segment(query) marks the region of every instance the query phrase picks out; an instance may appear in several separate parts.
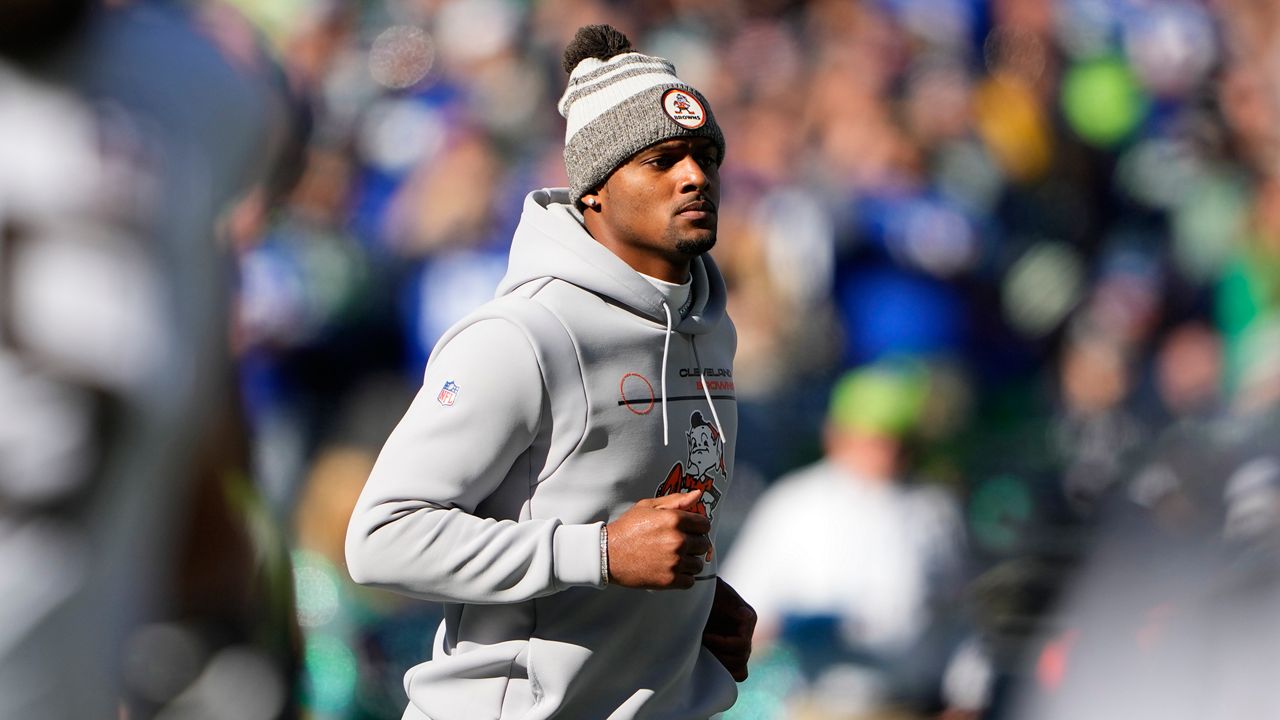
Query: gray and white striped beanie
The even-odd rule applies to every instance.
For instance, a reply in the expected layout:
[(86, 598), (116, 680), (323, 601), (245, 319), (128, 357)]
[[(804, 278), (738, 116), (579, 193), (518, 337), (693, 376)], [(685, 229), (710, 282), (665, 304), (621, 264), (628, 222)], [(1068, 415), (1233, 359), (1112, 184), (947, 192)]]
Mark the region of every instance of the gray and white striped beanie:
[[(573, 66), (567, 88), (558, 105), (559, 113), (567, 119), (564, 157), (573, 199), (578, 200), (606, 180), (613, 170), (644, 148), (670, 138), (684, 136), (710, 137), (718, 147), (722, 159), (725, 145), (724, 137), (704, 96), (676, 76), (674, 67), (668, 60), (635, 52), (622, 52), (613, 56), (583, 58)], [(629, 44), (621, 34), (606, 26), (589, 26), (578, 30), (579, 39), (587, 31), (605, 27), (617, 36), (629, 51)]]

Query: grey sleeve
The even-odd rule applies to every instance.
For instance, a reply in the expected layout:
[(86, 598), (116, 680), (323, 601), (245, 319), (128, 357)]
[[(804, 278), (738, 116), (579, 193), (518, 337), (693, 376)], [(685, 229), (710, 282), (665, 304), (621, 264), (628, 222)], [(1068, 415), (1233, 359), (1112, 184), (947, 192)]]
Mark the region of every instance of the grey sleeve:
[(354, 581), (433, 600), (478, 603), (511, 603), (545, 595), (573, 586), (602, 586), (599, 550), (601, 523), (570, 525), (555, 519), (509, 520), (478, 516), (475, 509), (498, 488), (537, 434), (544, 404), (542, 376), (532, 347), (521, 329), (506, 320), (485, 319), (465, 328), (434, 354), (426, 369), (423, 387), (384, 446), (357, 503), (348, 528), (346, 550), (348, 569)]

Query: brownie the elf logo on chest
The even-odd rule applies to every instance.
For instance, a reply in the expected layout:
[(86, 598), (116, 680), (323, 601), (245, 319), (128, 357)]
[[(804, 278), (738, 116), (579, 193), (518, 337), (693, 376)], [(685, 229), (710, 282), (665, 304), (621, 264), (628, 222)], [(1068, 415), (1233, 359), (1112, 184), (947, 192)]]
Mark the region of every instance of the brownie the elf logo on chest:
[(690, 429), (686, 431), (687, 455), (685, 462), (676, 462), (656, 490), (655, 497), (696, 490), (703, 490), (701, 498), (694, 506), (693, 510), (713, 519), (713, 514), (722, 496), (722, 490), (716, 486), (716, 480), (725, 480), (726, 472), (724, 457), (723, 440), (715, 426), (708, 422), (700, 411), (694, 411), (690, 418)]

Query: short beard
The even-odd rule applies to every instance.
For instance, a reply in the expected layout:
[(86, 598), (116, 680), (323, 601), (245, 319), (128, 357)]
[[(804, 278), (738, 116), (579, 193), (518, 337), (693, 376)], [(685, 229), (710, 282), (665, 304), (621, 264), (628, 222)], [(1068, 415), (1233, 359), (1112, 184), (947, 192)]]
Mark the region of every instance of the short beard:
[(716, 233), (711, 233), (709, 235), (695, 239), (685, 239), (677, 240), (675, 246), (678, 252), (690, 257), (701, 255), (707, 252), (713, 248), (716, 242)]

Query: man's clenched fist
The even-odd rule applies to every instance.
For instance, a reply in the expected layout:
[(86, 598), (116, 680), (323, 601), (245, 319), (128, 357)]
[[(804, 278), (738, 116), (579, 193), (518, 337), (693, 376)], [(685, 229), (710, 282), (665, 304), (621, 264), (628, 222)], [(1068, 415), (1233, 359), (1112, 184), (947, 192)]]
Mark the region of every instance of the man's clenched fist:
[(693, 585), (712, 549), (709, 537), (710, 519), (691, 510), (702, 495), (700, 489), (694, 491), (639, 501), (608, 526), (608, 557), (610, 582), (627, 587), (653, 589), (687, 589)]

